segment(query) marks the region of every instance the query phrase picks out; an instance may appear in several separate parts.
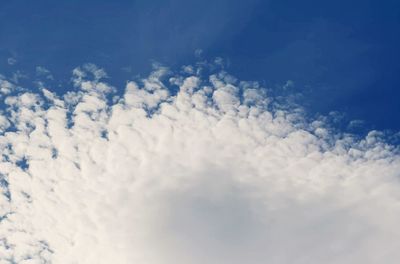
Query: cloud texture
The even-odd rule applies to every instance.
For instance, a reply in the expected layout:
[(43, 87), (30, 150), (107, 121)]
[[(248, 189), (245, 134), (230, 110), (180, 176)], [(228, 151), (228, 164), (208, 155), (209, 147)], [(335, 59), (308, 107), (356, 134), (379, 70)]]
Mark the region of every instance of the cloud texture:
[(124, 93), (118, 97), (114, 88), (101, 80), (107, 75), (94, 65), (86, 65), (73, 71), (74, 90), (60, 97), (45, 88), (37, 94), (18, 88), (9, 81), (1, 80), (2, 99), (6, 108), (0, 118), (0, 145), (2, 157), (0, 164), (0, 263), (81, 263), (206, 264), (311, 263), (397, 263), (400, 258), (400, 231), (397, 226), (400, 215), (400, 158), (396, 148), (386, 143), (378, 132), (372, 131), (364, 139), (333, 131), (325, 119), (309, 120), (298, 107), (291, 107), (274, 99), (256, 83), (239, 81), (223, 71), (207, 74), (211, 66), (186, 66), (178, 74), (159, 66), (145, 79), (128, 82)]

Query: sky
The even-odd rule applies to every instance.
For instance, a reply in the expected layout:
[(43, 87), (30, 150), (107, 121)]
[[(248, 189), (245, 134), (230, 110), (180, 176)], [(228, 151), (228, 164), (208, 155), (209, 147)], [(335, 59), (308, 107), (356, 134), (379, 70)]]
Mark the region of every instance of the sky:
[[(390, 130), (399, 130), (400, 126), (398, 97), (400, 80), (398, 76), (400, 55), (398, 48), (400, 41), (400, 4), (394, 0), (377, 1), (373, 0), (356, 0), (350, 4), (346, 1), (261, 1), (257, 0), (241, 1), (182, 1), (178, 0), (160, 1), (23, 1), (5, 1), (0, 4), (0, 64), (4, 74), (19, 71), (32, 75), (38, 65), (49, 69), (58, 80), (68, 81), (70, 70), (84, 63), (94, 63), (107, 69), (115, 83), (135, 75), (148, 73), (152, 62), (156, 61), (176, 68), (182, 64), (193, 62), (195, 50), (201, 49), (206, 58), (221, 57), (229, 61), (229, 71), (243, 79), (263, 81), (273, 90), (291, 80), (294, 84), (292, 93), (303, 94), (302, 104), (308, 107), (312, 113), (326, 114), (332, 111), (344, 112), (349, 120), (363, 120), (369, 129)], [(15, 63), (10, 67), (10, 61)]]
[(400, 124), (399, 83), (400, 5), (395, 1), (309, 1), (227, 1), (17, 1), (0, 2), (0, 263), (116, 263), (173, 264), (350, 263), (397, 263), (399, 258), (400, 234), (398, 227), (400, 212)]

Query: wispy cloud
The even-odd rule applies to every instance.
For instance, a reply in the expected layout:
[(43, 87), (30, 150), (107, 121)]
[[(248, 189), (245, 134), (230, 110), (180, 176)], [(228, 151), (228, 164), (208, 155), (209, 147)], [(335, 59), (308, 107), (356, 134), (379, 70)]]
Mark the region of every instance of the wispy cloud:
[(9, 65), (13, 65), (17, 63), (17, 60), (15, 58), (11, 57), (10, 56), (7, 60), (7, 62)]

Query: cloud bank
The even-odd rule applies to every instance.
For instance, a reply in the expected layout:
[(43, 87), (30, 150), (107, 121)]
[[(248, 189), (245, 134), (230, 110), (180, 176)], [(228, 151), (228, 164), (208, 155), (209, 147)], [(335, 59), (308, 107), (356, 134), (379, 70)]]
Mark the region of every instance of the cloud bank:
[(400, 214), (400, 156), (397, 148), (387, 143), (379, 132), (371, 131), (363, 140), (335, 131), (324, 118), (312, 120), (306, 118), (301, 108), (278, 102), (256, 83), (240, 81), (221, 70), (209, 74), (211, 66), (185, 66), (181, 72), (173, 72), (159, 65), (147, 78), (128, 82), (123, 95), (117, 95), (116, 89), (103, 81), (107, 74), (103, 70), (89, 64), (74, 70), (72, 81), (75, 88), (61, 97), (44, 88), (38, 93), (20, 88), (6, 80), (0, 80), (3, 108), (0, 118), (0, 145), (2, 157), (0, 164), (0, 263), (142, 263), (146, 264), (301, 263), (397, 263), (400, 258), (400, 232), (397, 225)]

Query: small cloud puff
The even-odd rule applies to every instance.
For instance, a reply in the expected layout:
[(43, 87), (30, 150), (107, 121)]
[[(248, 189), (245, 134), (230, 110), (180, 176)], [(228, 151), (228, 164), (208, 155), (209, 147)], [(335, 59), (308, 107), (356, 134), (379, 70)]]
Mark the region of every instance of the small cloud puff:
[(15, 58), (11, 57), (10, 56), (7, 60), (7, 62), (9, 65), (13, 65), (17, 63), (17, 60)]

